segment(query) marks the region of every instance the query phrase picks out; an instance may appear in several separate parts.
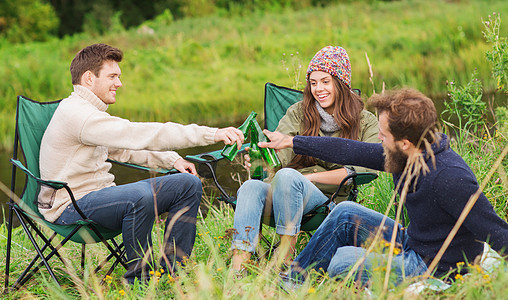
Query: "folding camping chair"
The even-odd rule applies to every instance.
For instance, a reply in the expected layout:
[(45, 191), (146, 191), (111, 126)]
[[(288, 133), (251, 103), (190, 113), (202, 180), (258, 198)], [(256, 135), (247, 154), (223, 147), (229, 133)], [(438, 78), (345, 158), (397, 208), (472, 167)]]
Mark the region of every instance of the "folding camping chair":
[[(16, 117), (16, 127), (12, 163), (11, 193), (9, 205), (8, 232), (6, 264), (5, 291), (9, 286), (10, 261), (12, 240), (13, 214), (15, 214), (37, 253), (11, 288), (11, 290), (17, 289), (25, 283), (44, 265), (53, 280), (59, 284), (54, 272), (49, 263), (50, 259), (56, 255), (66, 266), (66, 263), (58, 251), (69, 241), (82, 244), (81, 266), (84, 270), (85, 250), (85, 244), (102, 242), (109, 251), (109, 255), (96, 268), (93, 272), (97, 272), (110, 260), (114, 258), (112, 265), (105, 275), (109, 275), (119, 263), (127, 270), (127, 265), (123, 243), (118, 244), (114, 238), (122, 232), (110, 230), (99, 225), (88, 219), (78, 206), (71, 190), (66, 182), (41, 180), (39, 170), (39, 156), (41, 139), (60, 101), (46, 102), (38, 102), (18, 95)], [(57, 189), (65, 189), (77, 211), (81, 215), (82, 219), (71, 225), (59, 225), (47, 222), (38, 210), (38, 196), (41, 185)], [(25, 173), (26, 179), (21, 197), (15, 195), (17, 168)], [(53, 233), (48, 239), (40, 227), (48, 227)], [(56, 246), (52, 246), (56, 235), (62, 235), (64, 239)], [(17, 159), (18, 146), (23, 154), (26, 165)], [(148, 168), (122, 163), (123, 165), (148, 170)], [(175, 171), (166, 171), (160, 170), (161, 174)]]
[[(276, 85), (272, 83), (265, 83), (264, 114), (265, 118), (264, 123), (264, 128), (273, 131), (276, 129), (281, 118), (285, 115), (288, 108), (293, 104), (303, 99), (303, 92), (289, 88)], [(198, 171), (200, 175), (206, 178), (213, 178), (214, 182), (220, 191), (220, 196), (216, 199), (226, 202), (236, 208), (236, 197), (229, 195), (219, 183), (216, 174), (216, 165), (223, 157), (220, 150), (200, 154), (187, 156), (184, 158), (198, 164)], [(316, 230), (329, 213), (328, 204), (333, 201), (337, 193), (335, 193), (327, 202), (322, 205), (315, 208), (310, 212), (302, 217), (301, 230), (305, 232), (310, 232)], [(337, 191), (338, 192), (349, 179), (352, 179), (352, 187), (347, 200), (355, 201), (358, 194), (358, 186), (370, 182), (378, 177), (377, 173), (366, 172), (358, 173), (354, 172), (346, 177), (339, 185)], [(275, 219), (272, 217), (267, 225), (275, 228)], [(271, 245), (264, 235), (260, 234), (261, 239), (268, 245)], [(360, 94), (360, 90), (354, 89), (356, 93)], [(242, 148), (243, 149), (249, 144), (244, 144)]]

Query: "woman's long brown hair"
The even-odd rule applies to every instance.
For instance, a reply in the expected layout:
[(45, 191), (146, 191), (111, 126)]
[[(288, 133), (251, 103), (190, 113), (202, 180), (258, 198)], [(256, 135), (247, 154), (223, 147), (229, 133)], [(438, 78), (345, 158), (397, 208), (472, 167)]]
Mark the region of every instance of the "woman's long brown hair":
[[(359, 136), (360, 126), (360, 119), (364, 104), (360, 97), (351, 90), (342, 82), (336, 77), (332, 75), (332, 79), (335, 90), (335, 98), (333, 110), (333, 117), (341, 129), (341, 137), (351, 139), (357, 140)], [(315, 99), (311, 92), (311, 87), (308, 81), (303, 92), (302, 112), (304, 117), (303, 122), (303, 130), (300, 135), (307, 136), (318, 136), (320, 130), (321, 118), (315, 105)], [(289, 167), (297, 169), (314, 165), (316, 164), (316, 159), (312, 157), (304, 155), (296, 155), (287, 167)]]

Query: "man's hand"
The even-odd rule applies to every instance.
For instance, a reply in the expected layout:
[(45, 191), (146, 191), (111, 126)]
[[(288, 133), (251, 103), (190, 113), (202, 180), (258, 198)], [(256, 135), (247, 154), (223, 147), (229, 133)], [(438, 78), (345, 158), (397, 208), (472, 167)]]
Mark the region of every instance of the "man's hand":
[(176, 160), (173, 166), (176, 169), (182, 173), (189, 173), (194, 175), (197, 176), (197, 174), (196, 169), (194, 164), (190, 162), (183, 159), (184, 158), (180, 158)]
[(269, 130), (263, 130), (264, 134), (269, 138), (270, 142), (260, 142), (259, 141), (258, 146), (264, 148), (270, 148), (278, 150), (286, 148), (292, 148), (293, 146), (293, 136), (286, 135), (276, 131), (272, 132), (268, 131)]
[(234, 144), (236, 141), (238, 148), (239, 149), (240, 149), (244, 141), (244, 137), (243, 133), (239, 129), (232, 127), (228, 127), (226, 128), (218, 129), (215, 135), (214, 140), (216, 142), (223, 141), (225, 144), (230, 145)]

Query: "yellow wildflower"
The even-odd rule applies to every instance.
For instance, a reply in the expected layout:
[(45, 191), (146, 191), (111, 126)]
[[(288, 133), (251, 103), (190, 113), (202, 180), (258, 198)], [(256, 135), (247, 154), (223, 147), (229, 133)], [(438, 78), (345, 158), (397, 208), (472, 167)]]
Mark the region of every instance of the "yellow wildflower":
[(460, 274), (456, 274), (455, 276), (455, 280), (456, 279), (463, 281), (464, 279), (462, 275)]
[(314, 287), (310, 287), (312, 288), (309, 288), (307, 292), (310, 294), (312, 294), (316, 292), (315, 288)]
[(476, 264), (474, 265), (473, 265), (477, 272), (479, 273), (483, 273), (483, 269), (478, 265)]
[(126, 295), (125, 294), (125, 292), (122, 288), (122, 290), (119, 290), (119, 294), (122, 296)]

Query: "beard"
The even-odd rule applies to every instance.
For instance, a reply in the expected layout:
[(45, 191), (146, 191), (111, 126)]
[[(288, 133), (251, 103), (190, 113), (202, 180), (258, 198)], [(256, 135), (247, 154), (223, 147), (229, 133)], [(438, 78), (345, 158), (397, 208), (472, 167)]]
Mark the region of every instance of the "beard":
[(393, 173), (402, 173), (407, 163), (408, 155), (405, 154), (400, 147), (396, 143), (394, 150), (388, 148), (383, 145), (385, 158), (385, 162), (384, 167), (386, 172)]

